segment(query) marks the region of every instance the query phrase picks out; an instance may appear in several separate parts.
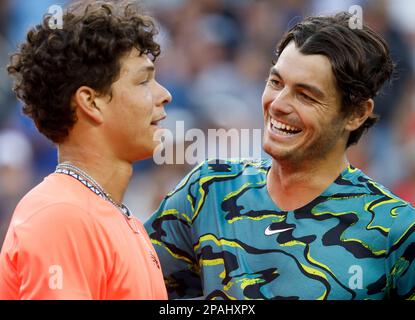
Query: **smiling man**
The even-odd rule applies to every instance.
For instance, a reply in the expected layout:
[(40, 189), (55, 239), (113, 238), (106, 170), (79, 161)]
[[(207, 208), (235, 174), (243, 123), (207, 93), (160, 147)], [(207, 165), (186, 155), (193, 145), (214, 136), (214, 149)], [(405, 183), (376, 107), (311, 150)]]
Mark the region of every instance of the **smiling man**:
[(393, 66), (386, 43), (367, 26), (354, 30), (349, 28), (350, 14), (341, 13), (332, 17), (310, 17), (299, 23), (286, 33), (278, 46), (276, 63), (271, 68), (262, 99), (264, 119), (264, 150), (271, 156), (271, 160), (247, 161), (208, 161), (195, 168), (164, 200), (158, 210), (145, 225), (160, 258), (166, 283), (170, 297), (194, 297), (203, 295), (206, 299), (358, 299), (415, 298), (415, 209), (353, 166), (347, 161), (346, 150), (350, 145), (357, 143), (363, 132), (376, 122), (373, 99), (392, 74)]
[(160, 54), (160, 46), (153, 40), (156, 32), (153, 20), (144, 14), (134, 5), (119, 1), (81, 1), (68, 8), (63, 17), (63, 28), (51, 30), (48, 17), (28, 33), (27, 40), (13, 56), (8, 71), (16, 77), (15, 91), (24, 104), (24, 113), (32, 118), (40, 132), (57, 145), (59, 163), (55, 172), (48, 176), (22, 199), (15, 210), (0, 255), (0, 299), (166, 299), (167, 295), (157, 256), (143, 226), (121, 201), (131, 176), (133, 162), (150, 157), (160, 142), (153, 140), (159, 121), (165, 117), (164, 105), (172, 99), (169, 92), (156, 81), (153, 61)]

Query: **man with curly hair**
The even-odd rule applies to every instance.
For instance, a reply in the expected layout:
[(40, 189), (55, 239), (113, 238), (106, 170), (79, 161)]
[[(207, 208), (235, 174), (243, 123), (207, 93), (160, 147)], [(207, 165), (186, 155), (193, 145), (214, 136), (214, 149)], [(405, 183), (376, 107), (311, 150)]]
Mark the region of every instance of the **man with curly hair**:
[(154, 38), (157, 31), (152, 18), (143, 14), (139, 8), (130, 3), (117, 1), (79, 1), (64, 11), (62, 28), (52, 29), (49, 25), (50, 16), (28, 32), (26, 41), (12, 57), (8, 71), (16, 78), (14, 91), (24, 104), (23, 112), (33, 119), (39, 131), (57, 145), (59, 165), (54, 173), (48, 176), (22, 199), (15, 210), (0, 254), (0, 299), (163, 299), (167, 297), (158, 258), (140, 221), (133, 216), (122, 200), (133, 170), (133, 162), (149, 157), (160, 142), (153, 139), (161, 121), (166, 115), (163, 107), (171, 100), (170, 93), (155, 80), (155, 70), (153, 62), (161, 50)]

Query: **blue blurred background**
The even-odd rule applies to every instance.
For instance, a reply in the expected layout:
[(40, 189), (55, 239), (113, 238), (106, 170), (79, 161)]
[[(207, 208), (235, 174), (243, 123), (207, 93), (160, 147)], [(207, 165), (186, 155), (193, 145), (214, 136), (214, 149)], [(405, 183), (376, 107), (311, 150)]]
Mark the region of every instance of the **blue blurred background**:
[[(162, 54), (156, 62), (158, 80), (172, 92), (173, 102), (167, 107), (168, 119), (164, 124), (174, 132), (175, 121), (183, 120), (186, 128), (199, 128), (205, 131), (209, 128), (262, 128), (261, 96), (277, 43), (285, 30), (307, 15), (333, 13), (339, 10), (348, 10), (353, 5), (360, 5), (363, 9), (363, 19), (385, 37), (390, 46), (398, 71), (395, 81), (385, 89), (385, 93), (376, 99), (376, 112), (381, 115), (381, 122), (365, 136), (360, 143), (349, 150), (349, 158), (352, 163), (408, 201), (415, 204), (415, 30), (415, 0), (374, 0), (370, 1), (328, 0), (286, 0), (282, 1), (222, 0), (143, 0), (143, 6), (156, 18), (161, 32), (158, 39), (162, 46)], [(11, 89), (12, 84), (6, 70), (10, 55), (24, 38), (29, 27), (38, 23), (51, 5), (64, 5), (71, 1), (43, 0), (0, 0), (0, 246), (15, 206), (21, 197), (44, 177), (53, 171), (56, 165), (56, 148), (37, 132), (32, 122), (21, 114), (21, 103), (17, 101)], [(192, 166), (186, 164), (158, 166), (150, 159), (137, 164), (134, 176), (129, 187), (125, 200), (136, 216), (144, 221), (157, 207), (163, 197)], [(175, 144), (184, 143), (178, 139)]]

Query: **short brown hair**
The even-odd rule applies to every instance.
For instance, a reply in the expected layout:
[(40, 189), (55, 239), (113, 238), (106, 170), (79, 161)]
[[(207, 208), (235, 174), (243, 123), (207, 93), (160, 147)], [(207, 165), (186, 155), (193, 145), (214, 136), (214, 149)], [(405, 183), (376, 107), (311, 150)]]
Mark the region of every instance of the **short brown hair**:
[(153, 40), (157, 32), (153, 19), (143, 14), (141, 9), (135, 4), (125, 1), (78, 1), (66, 9), (63, 15), (63, 25), (61, 29), (53, 29), (48, 26), (52, 15), (45, 15), (42, 24), (37, 25), (28, 32), (26, 40), (12, 56), (8, 71), (11, 75), (15, 76), (14, 90), (16, 94), (24, 103), (23, 112), (33, 119), (39, 131), (55, 143), (63, 142), (77, 120), (75, 111), (70, 105), (71, 98), (78, 88), (83, 85), (89, 86), (101, 94), (110, 94), (111, 84), (119, 77), (120, 67), (120, 58), (135, 47), (141, 54), (152, 55), (153, 61), (160, 53), (160, 45)]
[[(394, 67), (386, 42), (368, 26), (363, 24), (363, 29), (351, 29), (349, 25), (352, 15), (344, 11), (333, 16), (325, 16), (309, 17), (292, 27), (283, 37), (277, 47), (277, 58), (292, 40), (302, 54), (310, 55), (315, 54), (324, 55), (330, 60), (337, 87), (342, 97), (342, 110), (344, 114), (357, 111), (365, 101), (376, 96), (385, 82), (391, 77)], [(377, 122), (378, 116), (373, 114), (357, 129), (351, 132), (347, 143), (347, 147), (358, 142), (363, 133)]]

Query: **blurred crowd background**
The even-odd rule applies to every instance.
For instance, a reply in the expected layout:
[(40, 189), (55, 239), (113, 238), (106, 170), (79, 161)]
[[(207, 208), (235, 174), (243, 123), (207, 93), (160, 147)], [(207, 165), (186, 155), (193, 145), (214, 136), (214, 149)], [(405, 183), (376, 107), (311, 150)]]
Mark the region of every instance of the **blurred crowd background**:
[[(360, 143), (349, 150), (349, 160), (356, 166), (406, 200), (415, 205), (415, 0), (263, 0), (142, 0), (143, 7), (156, 18), (160, 29), (158, 39), (162, 47), (162, 54), (156, 62), (158, 80), (169, 89), (174, 101), (167, 107), (168, 117), (164, 125), (175, 133), (175, 121), (184, 121), (185, 129), (199, 128), (205, 131), (210, 128), (262, 129), (261, 96), (269, 69), (275, 56), (275, 47), (283, 32), (307, 15), (329, 14), (342, 10), (348, 11), (352, 5), (360, 5), (363, 9), (363, 19), (384, 36), (390, 46), (397, 68), (393, 83), (384, 88), (384, 93), (376, 99), (376, 111), (382, 119), (363, 139)], [(37, 132), (31, 120), (21, 114), (21, 105), (11, 90), (12, 82), (6, 71), (9, 56), (24, 38), (29, 27), (38, 23), (51, 5), (57, 4), (63, 6), (71, 1), (47, 0), (0, 0), (0, 246), (14, 209), (21, 196), (53, 171), (56, 165), (56, 148)], [(144, 221), (157, 207), (164, 196), (183, 176), (192, 166), (184, 164), (158, 166), (151, 159), (138, 163), (124, 202)], [(185, 143), (178, 138), (175, 143), (179, 145)]]

